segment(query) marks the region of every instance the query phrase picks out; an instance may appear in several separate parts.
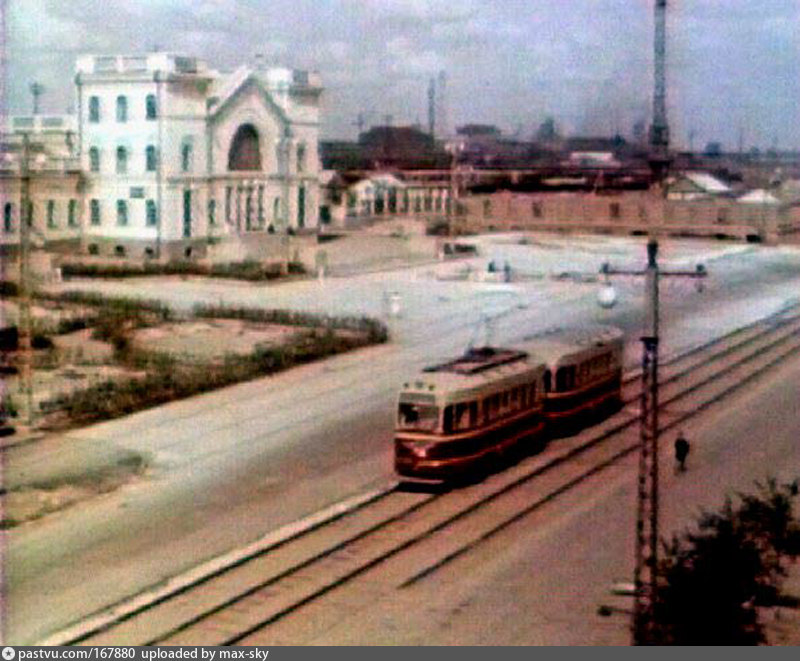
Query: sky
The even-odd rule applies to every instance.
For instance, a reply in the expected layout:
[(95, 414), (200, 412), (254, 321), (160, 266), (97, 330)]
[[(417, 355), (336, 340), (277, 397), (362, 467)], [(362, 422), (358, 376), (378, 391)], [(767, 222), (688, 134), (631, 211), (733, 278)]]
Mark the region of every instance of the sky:
[[(30, 81), (44, 83), (43, 112), (63, 113), (74, 104), (74, 59), (81, 53), (133, 53), (159, 49), (199, 56), (217, 69), (231, 69), (252, 61), (258, 52), (275, 65), (320, 71), (324, 88), (323, 138), (355, 139), (357, 116), (362, 113), (367, 124), (382, 124), (389, 115), (395, 125), (426, 124), (428, 80), (445, 71), (446, 126), (470, 123), (497, 124), (505, 134), (529, 140), (545, 117), (553, 116), (564, 133), (574, 135), (630, 135), (637, 119), (649, 121), (652, 93), (653, 0), (0, 0), (5, 6), (6, 107), (9, 114), (31, 112)], [(800, 0), (670, 0), (668, 26), (668, 109), (674, 147), (702, 149), (708, 141), (719, 141), (725, 147), (800, 149)]]

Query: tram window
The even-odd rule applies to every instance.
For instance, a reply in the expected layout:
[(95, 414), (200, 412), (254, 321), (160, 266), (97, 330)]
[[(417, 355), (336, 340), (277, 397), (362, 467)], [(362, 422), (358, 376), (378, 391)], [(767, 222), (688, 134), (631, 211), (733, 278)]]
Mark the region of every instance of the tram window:
[(435, 431), (437, 427), (439, 415), (439, 409), (434, 406), (429, 406), (405, 403), (401, 403), (399, 409), (399, 424), (401, 428), (428, 431)]
[(513, 388), (510, 392), (510, 404), (511, 408), (515, 410), (519, 408), (519, 388)]
[(528, 388), (528, 406), (531, 407), (535, 405), (536, 399), (536, 384), (531, 384)]
[(454, 430), (461, 430), (469, 428), (469, 409), (467, 403), (460, 403), (455, 405)]
[(561, 367), (556, 374), (556, 391), (561, 392), (573, 389), (575, 385), (575, 366)]
[(550, 392), (551, 390), (551, 381), (552, 379), (550, 370), (547, 370), (544, 375), (543, 381), (544, 383), (544, 388), (545, 392)]
[(443, 429), (444, 433), (449, 433), (453, 431), (453, 407), (449, 406), (444, 409), (443, 422)]
[(490, 398), (485, 398), (482, 403), (483, 415), (483, 423), (488, 424), (492, 418), (491, 413)]
[(478, 403), (474, 401), (469, 403), (469, 412), (470, 426), (474, 427), (478, 425)]
[(508, 390), (502, 393), (502, 407), (503, 411), (507, 411), (509, 408), (509, 399), (510, 399)]

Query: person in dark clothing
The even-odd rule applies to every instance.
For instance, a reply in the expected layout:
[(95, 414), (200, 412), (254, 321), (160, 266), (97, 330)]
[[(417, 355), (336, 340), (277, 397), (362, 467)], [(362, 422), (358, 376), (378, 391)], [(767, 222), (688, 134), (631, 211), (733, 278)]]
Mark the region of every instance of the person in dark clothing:
[(676, 462), (677, 462), (677, 467), (679, 471), (685, 471), (686, 467), (685, 465), (690, 449), (690, 445), (684, 436), (680, 431), (674, 445)]

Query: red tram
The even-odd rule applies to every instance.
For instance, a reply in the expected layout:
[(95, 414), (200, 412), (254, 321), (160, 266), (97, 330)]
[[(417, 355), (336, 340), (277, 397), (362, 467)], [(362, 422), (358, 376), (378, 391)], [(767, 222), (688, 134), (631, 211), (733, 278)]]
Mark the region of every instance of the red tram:
[(446, 480), (485, 469), (501, 457), (515, 450), (525, 452), (540, 446), (546, 437), (585, 425), (617, 407), (620, 401), (623, 335), (620, 330), (610, 327), (595, 327), (591, 329), (554, 331), (536, 337), (523, 347), (470, 349), (462, 356), (446, 363), (427, 368), (404, 384), (399, 394), (395, 438), (395, 470), (401, 476), (409, 478)]

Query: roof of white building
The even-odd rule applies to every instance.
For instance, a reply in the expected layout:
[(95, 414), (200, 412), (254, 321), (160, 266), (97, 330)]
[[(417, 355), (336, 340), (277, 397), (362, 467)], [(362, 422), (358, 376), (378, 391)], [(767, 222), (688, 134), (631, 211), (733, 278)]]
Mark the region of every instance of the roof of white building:
[(377, 174), (360, 180), (351, 187), (356, 189), (373, 188), (384, 189), (389, 188), (406, 188), (407, 184), (395, 176), (390, 174)]
[(780, 200), (769, 192), (763, 189), (756, 189), (738, 198), (738, 201), (742, 203), (753, 204), (764, 204), (769, 205), (776, 204), (780, 204)]
[(712, 194), (724, 194), (732, 192), (730, 187), (721, 180), (706, 172), (686, 172), (684, 175), (690, 182), (705, 192)]

